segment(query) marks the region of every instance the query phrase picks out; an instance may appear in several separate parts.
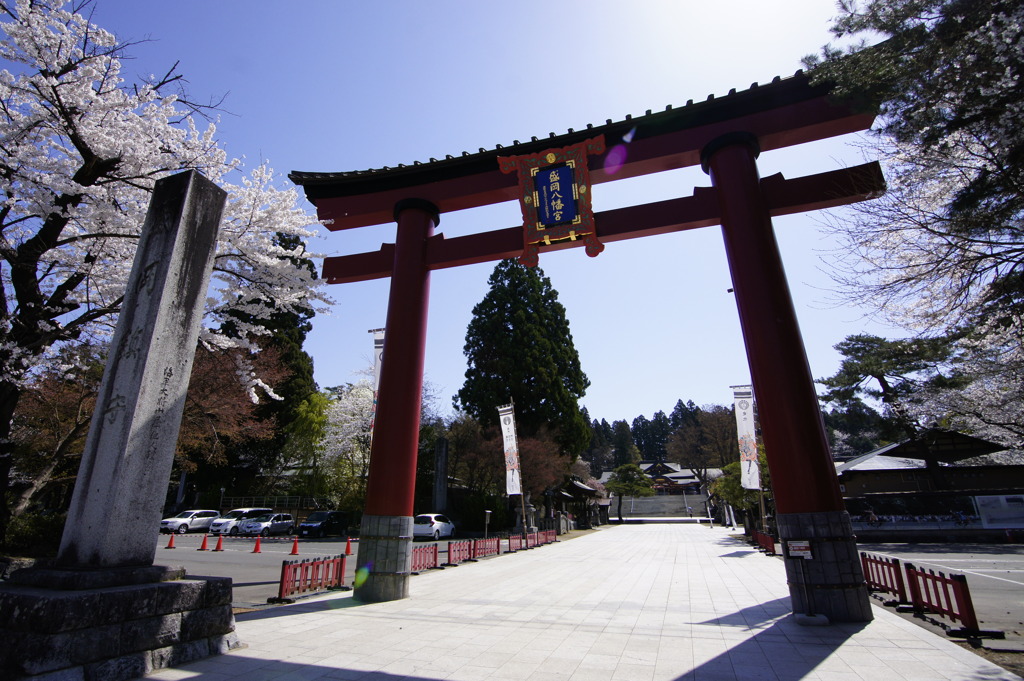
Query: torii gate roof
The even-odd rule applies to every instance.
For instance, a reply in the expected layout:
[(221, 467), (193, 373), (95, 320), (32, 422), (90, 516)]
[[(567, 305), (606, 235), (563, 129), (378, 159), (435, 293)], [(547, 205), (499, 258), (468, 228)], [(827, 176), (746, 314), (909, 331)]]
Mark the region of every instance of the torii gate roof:
[[(727, 133), (744, 132), (756, 135), (762, 152), (868, 129), (876, 114), (856, 110), (831, 98), (828, 85), (813, 85), (802, 71), (794, 75), (716, 98), (675, 108), (594, 126), (489, 149), (395, 167), (330, 173), (292, 171), (288, 177), (301, 187), (331, 231), (393, 222), (396, 203), (409, 198), (428, 200), (442, 213), (519, 199), (517, 177), (500, 172), (497, 157), (530, 154), (574, 144), (603, 133), (609, 150), (632, 131), (626, 162), (612, 173), (605, 168), (605, 154), (589, 156), (590, 180), (595, 184), (700, 164), (702, 149), (711, 141)], [(785, 179), (778, 175), (762, 179), (762, 183), (772, 216), (832, 207), (862, 200), (885, 189), (878, 164), (869, 164), (796, 179)], [(692, 196), (596, 213), (596, 227), (601, 243), (718, 224), (718, 208), (713, 189), (699, 187)], [(521, 226), (445, 240), (439, 233), (428, 247), (428, 266), (435, 269), (518, 256), (522, 250)], [(325, 259), (324, 275), (332, 284), (391, 276), (392, 251), (386, 243), (380, 251)], [(544, 250), (576, 247), (580, 242), (561, 242)]]

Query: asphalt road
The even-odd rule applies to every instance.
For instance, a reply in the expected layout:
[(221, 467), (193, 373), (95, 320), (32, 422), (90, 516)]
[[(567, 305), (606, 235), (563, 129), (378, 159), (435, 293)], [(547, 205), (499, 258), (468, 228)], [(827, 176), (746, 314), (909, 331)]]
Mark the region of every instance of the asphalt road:
[(915, 544), (861, 543), (859, 549), (870, 554), (899, 559), (903, 563), (911, 563), (916, 567), (941, 572), (946, 575), (965, 574), (981, 629), (986, 630), (999, 630), (1005, 632), (1006, 639), (1024, 643), (1024, 546), (1008, 544)]
[[(236, 607), (267, 607), (267, 599), (278, 595), (282, 565), (284, 561), (324, 558), (345, 554), (347, 541), (345, 537), (330, 537), (323, 539), (298, 539), (298, 555), (291, 555), (295, 545), (295, 537), (273, 537), (260, 539), (260, 553), (254, 553), (255, 537), (224, 537), (222, 552), (214, 551), (218, 538), (210, 534), (207, 541), (208, 550), (200, 552), (203, 534), (172, 535), (160, 534), (154, 563), (161, 565), (183, 565), (190, 576), (206, 576), (229, 577), (233, 578), (233, 602)], [(351, 555), (347, 558), (344, 584), (351, 585), (354, 577), (358, 544), (356, 540), (351, 542)], [(441, 562), (446, 558), (447, 540), (438, 542)], [(171, 536), (174, 536), (174, 549), (167, 549)], [(417, 542), (417, 547), (428, 542)]]

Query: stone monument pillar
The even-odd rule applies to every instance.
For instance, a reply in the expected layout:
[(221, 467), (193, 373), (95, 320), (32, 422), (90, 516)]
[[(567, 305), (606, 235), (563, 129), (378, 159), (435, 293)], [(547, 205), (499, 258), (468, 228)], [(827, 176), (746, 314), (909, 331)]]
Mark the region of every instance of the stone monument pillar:
[[(531, 501), (531, 494), (527, 492), (523, 504), (515, 507), (516, 522), (514, 528), (514, 532), (529, 533), (534, 533), (538, 531), (536, 523), (536, 508)], [(523, 517), (524, 509), (526, 515), (525, 524)]]
[(228, 578), (186, 579), (184, 569), (153, 566), (157, 535), (209, 282), (225, 193), (194, 170), (159, 180), (154, 188), (96, 404), (59, 553), (54, 567), (17, 570), (0, 590), (0, 639), (0, 677), (7, 679), (64, 678), (111, 681), (135, 678), (155, 669), (218, 653), (237, 645), (231, 608), (231, 584)]
[[(762, 194), (756, 163), (760, 145), (754, 135), (741, 132), (724, 135), (710, 142), (702, 151), (702, 166), (710, 175), (718, 196), (724, 240), (755, 394), (759, 398), (760, 424), (772, 482), (779, 530), (794, 613), (835, 621), (864, 622), (873, 618), (851, 524), (840, 493), (811, 374), (767, 205)], [(788, 543), (809, 548), (791, 556)]]

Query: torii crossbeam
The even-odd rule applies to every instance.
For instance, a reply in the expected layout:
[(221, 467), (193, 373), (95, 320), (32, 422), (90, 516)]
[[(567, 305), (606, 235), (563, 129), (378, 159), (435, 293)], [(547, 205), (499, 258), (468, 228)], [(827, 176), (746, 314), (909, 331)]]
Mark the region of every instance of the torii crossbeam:
[[(441, 213), (520, 199), (517, 177), (501, 172), (498, 158), (566, 148), (603, 134), (608, 151), (587, 157), (589, 180), (594, 184), (700, 164), (711, 177), (713, 187), (697, 188), (691, 196), (596, 213), (592, 221), (601, 244), (720, 224), (723, 232), (771, 476), (794, 612), (821, 614), (833, 621), (869, 621), (871, 612), (851, 526), (836, 479), (816, 396), (770, 217), (838, 206), (867, 199), (885, 190), (877, 163), (792, 179), (757, 176), (756, 157), (765, 151), (863, 130), (871, 125), (875, 114), (856, 111), (832, 100), (826, 86), (813, 86), (800, 74), (708, 101), (555, 136), (409, 166), (342, 173), (291, 173), (332, 231), (397, 221), (397, 240), (377, 251), (325, 259), (323, 275), (331, 284), (392, 277), (386, 341), (358, 563), (369, 576), (356, 590), (356, 597), (369, 602), (407, 597), (411, 554), (412, 512), (430, 271), (522, 255), (523, 227), (512, 227), (450, 239), (433, 233)], [(813, 561), (787, 553), (787, 541), (809, 540)], [(606, 168), (609, 156), (624, 139), (629, 139), (625, 161)], [(583, 245), (580, 240), (563, 240), (540, 246), (540, 253)]]

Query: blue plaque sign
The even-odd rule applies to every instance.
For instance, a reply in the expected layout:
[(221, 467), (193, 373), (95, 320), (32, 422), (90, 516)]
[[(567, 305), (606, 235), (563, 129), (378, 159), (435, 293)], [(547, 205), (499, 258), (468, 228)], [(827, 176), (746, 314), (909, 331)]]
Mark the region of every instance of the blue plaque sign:
[(502, 173), (517, 173), (523, 219), (524, 251), (518, 260), (526, 266), (537, 266), (540, 248), (554, 245), (582, 241), (588, 255), (594, 257), (605, 248), (598, 238), (590, 197), (590, 186), (588, 156), (605, 152), (604, 136), (600, 135), (560, 149), (550, 149), (534, 154), (498, 158)]
[(549, 166), (536, 170), (534, 175), (535, 191), (535, 199), (538, 210), (538, 221), (545, 227), (574, 222), (578, 213), (577, 206), (576, 186), (573, 175), (573, 169), (566, 164), (555, 166)]

